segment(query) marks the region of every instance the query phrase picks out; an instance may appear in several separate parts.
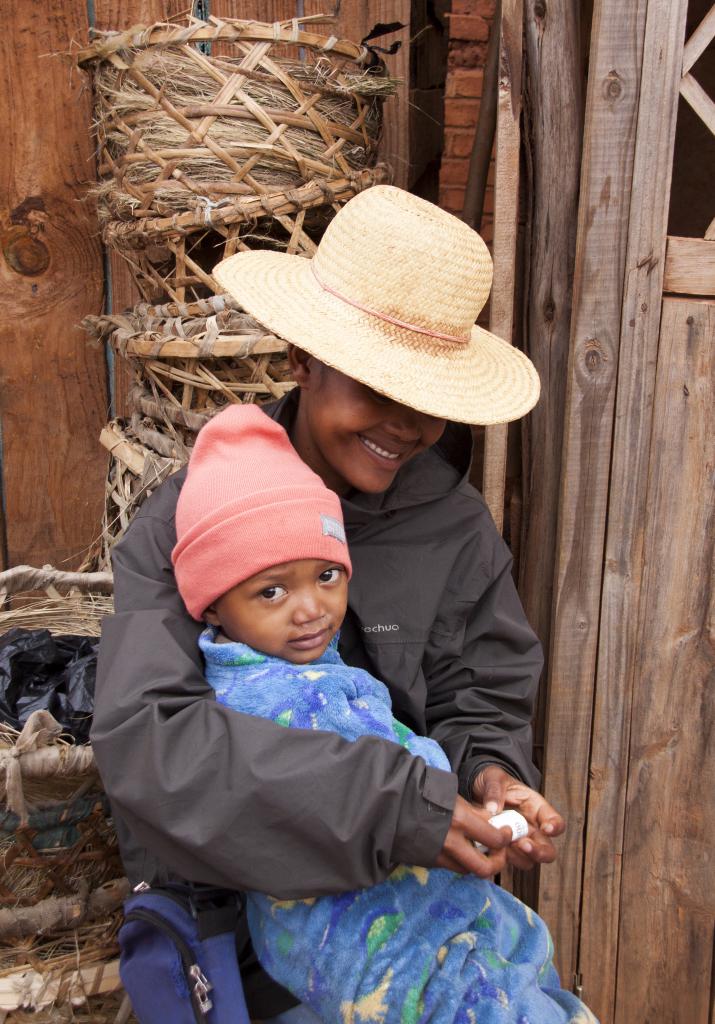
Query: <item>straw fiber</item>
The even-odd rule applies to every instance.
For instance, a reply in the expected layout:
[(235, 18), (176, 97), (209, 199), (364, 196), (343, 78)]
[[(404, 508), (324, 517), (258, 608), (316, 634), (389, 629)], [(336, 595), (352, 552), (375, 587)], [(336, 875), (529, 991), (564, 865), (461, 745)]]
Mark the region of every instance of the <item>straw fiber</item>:
[[(78, 746), (64, 739), (58, 724), (47, 711), (35, 711), (20, 732), (0, 725), (0, 1019), (17, 1024), (23, 1021), (117, 1021), (123, 999), (117, 967), (117, 932), (129, 887), (122, 870), (114, 828), (90, 745)], [(98, 634), (99, 614), (111, 610), (111, 576), (106, 573), (71, 573), (21, 566), (0, 574), (0, 631), (19, 625), (62, 633), (70, 629), (87, 635)]]
[[(187, 26), (158, 25), (100, 34), (93, 44), (76, 55), (80, 65), (91, 72), (95, 91), (100, 183), (95, 191), (106, 242), (128, 258), (143, 295), (149, 302), (165, 294), (178, 301), (204, 296), (216, 288), (209, 270), (222, 256), (260, 245), (300, 254), (314, 252), (316, 240), (338, 206), (366, 187), (385, 179), (385, 169), (375, 168), (382, 100), (396, 88), (381, 64), (370, 66), (372, 56), (362, 45), (305, 31), (301, 22), (270, 25), (247, 21), (191, 19)], [(210, 55), (198, 48), (220, 41), (222, 55)]]
[(280, 398), (293, 387), (284, 341), (271, 334), (227, 296), (221, 295), (191, 303), (141, 304), (124, 314), (85, 318), (84, 325), (96, 343), (109, 343), (120, 358), (129, 361), (135, 381), (128, 395), (132, 414), (128, 421), (114, 421), (106, 426), (99, 440), (111, 454), (102, 537), (91, 556), (92, 568), (108, 568), (111, 548), (123, 534), (136, 510), (155, 488), (187, 461), (198, 430), (216, 413), (230, 403), (262, 403)]

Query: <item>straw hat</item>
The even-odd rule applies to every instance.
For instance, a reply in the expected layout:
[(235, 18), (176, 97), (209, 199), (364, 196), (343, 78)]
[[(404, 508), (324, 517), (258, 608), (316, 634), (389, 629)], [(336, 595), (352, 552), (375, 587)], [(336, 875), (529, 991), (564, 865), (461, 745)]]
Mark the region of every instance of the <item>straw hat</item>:
[(265, 250), (240, 252), (220, 262), (213, 272), (218, 283), (265, 327), (348, 376), (405, 405), (434, 416), (467, 423), (487, 425), (511, 421), (529, 412), (539, 397), (539, 377), (529, 358), (508, 343), (474, 324), (487, 299), (492, 281), (492, 260), (481, 237), (461, 221), (432, 204), (393, 186), (375, 186), (355, 196), (339, 211), (326, 230), (313, 259)]

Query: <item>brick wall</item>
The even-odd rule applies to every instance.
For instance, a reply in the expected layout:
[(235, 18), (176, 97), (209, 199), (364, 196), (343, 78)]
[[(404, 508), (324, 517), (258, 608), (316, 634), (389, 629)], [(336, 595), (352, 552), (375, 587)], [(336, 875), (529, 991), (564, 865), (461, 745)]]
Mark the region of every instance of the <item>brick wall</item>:
[[(452, 8), (449, 20), (449, 46), (445, 101), (444, 145), (440, 173), (439, 201), (443, 209), (461, 215), (474, 133), (478, 115), (489, 34), (494, 17), (495, 0), (452, 0)], [(490, 169), (481, 232), (487, 242), (491, 242), (493, 218), (493, 169)]]

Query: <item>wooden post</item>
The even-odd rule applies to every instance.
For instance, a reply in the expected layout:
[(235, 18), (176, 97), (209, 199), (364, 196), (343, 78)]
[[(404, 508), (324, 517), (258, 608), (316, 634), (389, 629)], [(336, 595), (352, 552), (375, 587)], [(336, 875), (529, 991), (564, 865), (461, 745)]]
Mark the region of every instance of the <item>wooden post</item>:
[[(493, 25), (493, 31), (500, 31), (496, 138), (494, 236), (493, 246), (494, 276), (490, 309), (490, 330), (505, 340), (512, 342), (513, 328), (519, 198), (519, 182), (523, 0), (501, 0), (501, 25)], [(503, 526), (507, 441), (507, 424), (486, 427), (482, 494), (500, 532)]]
[(96, 440), (107, 412), (106, 366), (103, 352), (90, 348), (79, 323), (86, 314), (100, 312), (102, 304), (102, 258), (90, 205), (85, 202), (86, 186), (94, 172), (89, 132), (90, 100), (81, 80), (56, 53), (68, 50), (70, 40), (87, 38), (86, 12), (84, 5), (27, 0), (6, 17), (0, 48), (6, 89), (0, 104), (3, 144), (0, 160), (0, 230), (3, 254), (0, 261), (0, 414), (2, 429), (2, 461), (8, 564), (52, 562), (63, 569), (76, 567), (99, 530), (104, 490), (104, 460)]
[(556, 862), (541, 873), (538, 909), (552, 929), (561, 979), (568, 988), (576, 979), (585, 817), (601, 581), (624, 271), (646, 8), (646, 0), (625, 4), (618, 0), (595, 0), (582, 163), (564, 429), (554, 587), (554, 603), (549, 666), (544, 790), (549, 800), (564, 814), (569, 825)]
[[(568, 0), (527, 0), (525, 12), (526, 72), (524, 125), (529, 213), (526, 229), (524, 347), (539, 372), (542, 390), (539, 403), (522, 425), (524, 481), (524, 512), (519, 571), (519, 589), (527, 617), (541, 641), (548, 664), (566, 384), (571, 319), (582, 136), (583, 103), (582, 92), (583, 73), (578, 14), (579, 6)], [(538, 741), (543, 737), (546, 687), (542, 685), (535, 733)]]
[(648, 476), (652, 459), (658, 458), (651, 437), (672, 164), (687, 5), (687, 0), (650, 0), (644, 30), (643, 61), (635, 136), (634, 160), (617, 365), (617, 390), (613, 434), (595, 685), (587, 833), (584, 864), (583, 913), (579, 971), (583, 978), (584, 992), (602, 1018), (610, 1019), (616, 982), (615, 958), (618, 947), (618, 918), (636, 897), (621, 888), (622, 853), (624, 840), (625, 788), (628, 769), (633, 691), (641, 672), (638, 626), (644, 583), (643, 525), (648, 511)]

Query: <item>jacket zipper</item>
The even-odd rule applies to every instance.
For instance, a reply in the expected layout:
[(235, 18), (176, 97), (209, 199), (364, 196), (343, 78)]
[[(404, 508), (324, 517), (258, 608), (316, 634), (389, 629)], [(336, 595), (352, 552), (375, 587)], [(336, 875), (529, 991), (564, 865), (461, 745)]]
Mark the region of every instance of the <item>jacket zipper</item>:
[(208, 994), (212, 986), (194, 959), (193, 951), (183, 937), (162, 915), (157, 912), (141, 908), (137, 908), (128, 912), (125, 916), (125, 921), (139, 920), (152, 925), (165, 934), (171, 939), (179, 953), (187, 980), (193, 1012), (197, 1024), (204, 1024), (206, 1016), (212, 1008), (213, 1004)]

